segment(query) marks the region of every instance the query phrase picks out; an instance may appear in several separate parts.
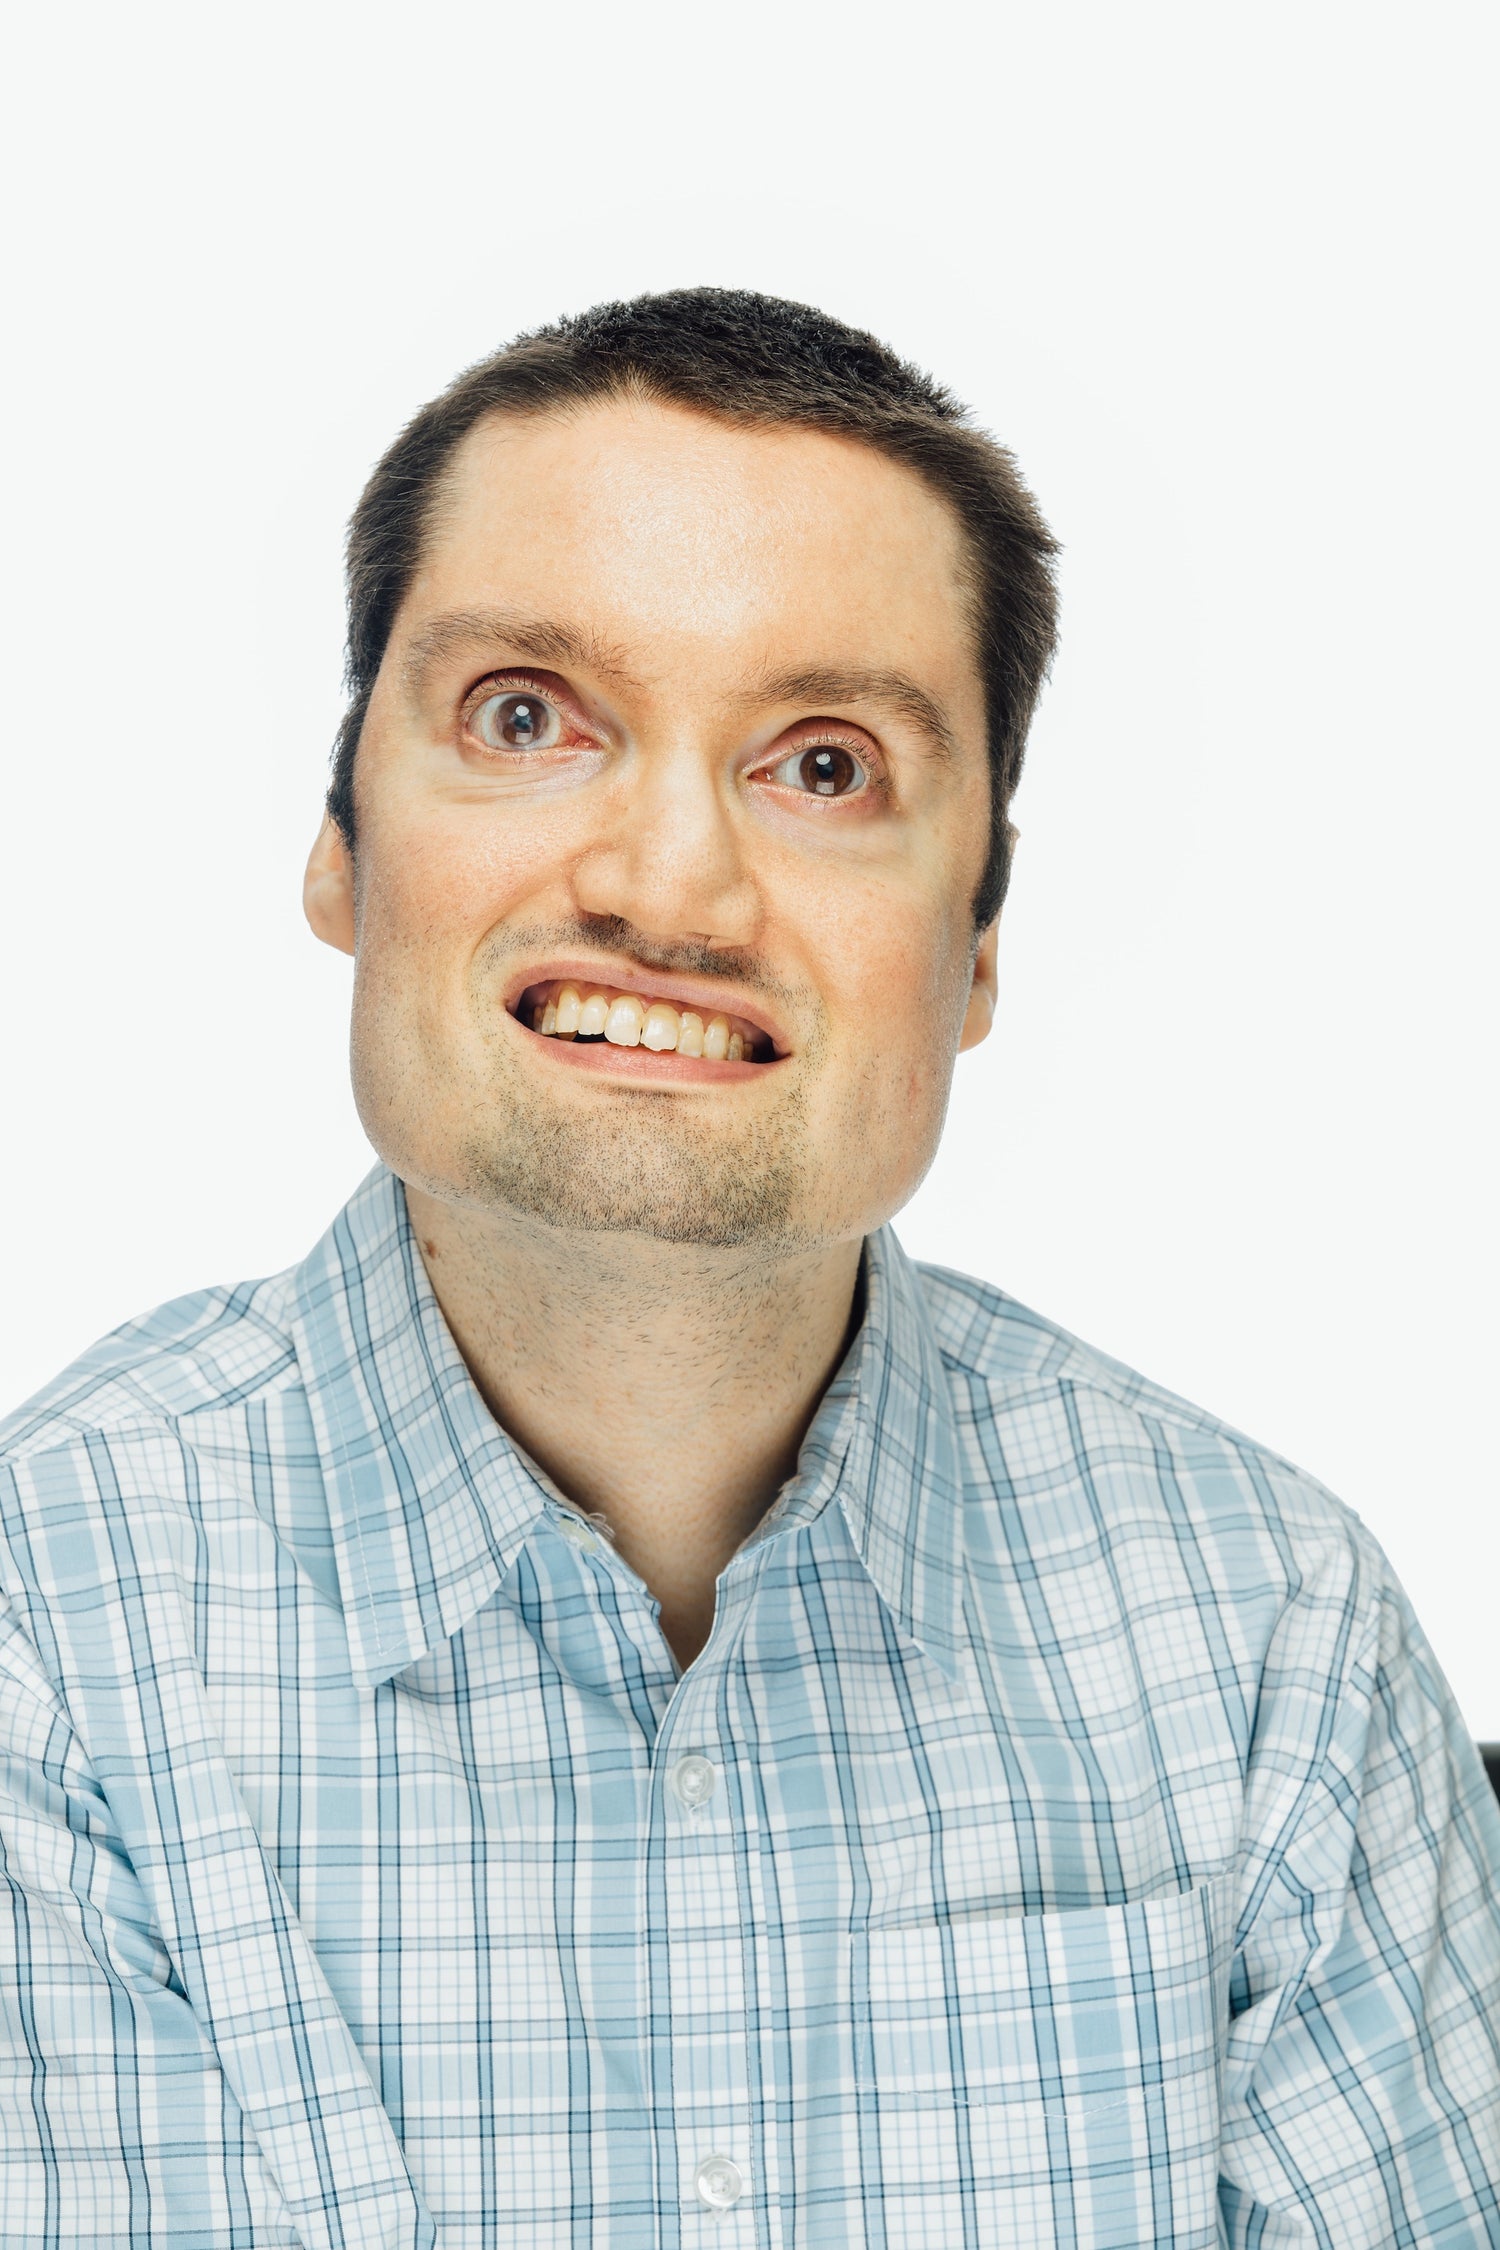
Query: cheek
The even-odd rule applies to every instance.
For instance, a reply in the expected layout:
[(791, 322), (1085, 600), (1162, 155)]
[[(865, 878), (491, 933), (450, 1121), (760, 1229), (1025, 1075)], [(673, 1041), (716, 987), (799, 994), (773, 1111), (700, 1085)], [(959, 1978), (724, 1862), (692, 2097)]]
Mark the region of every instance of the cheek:
[(537, 822), (492, 817), (481, 820), (467, 807), (462, 816), (429, 816), (370, 836), (359, 902), (358, 945), (373, 970), (381, 960), (423, 955), (431, 965), (443, 958), (461, 977), (486, 934), (522, 900), (544, 886), (557, 869), (556, 843)]
[(404, 1101), (402, 1090), (424, 1082), (430, 1090), (453, 1085), (470, 1012), (464, 983), (476, 948), (495, 918), (496, 870), (491, 854), (475, 854), (473, 837), (445, 834), (441, 827), (410, 828), (396, 840), (375, 835), (360, 840), (364, 857), (358, 899), (352, 1044), (362, 1113)]
[(880, 1052), (905, 1069), (948, 1071), (958, 1037), (972, 977), (970, 918), (962, 906), (956, 914), (942, 895), (897, 902), (887, 894), (870, 902), (872, 909), (830, 936), (825, 957), (835, 964), (833, 1005), (848, 1030), (865, 1048)]

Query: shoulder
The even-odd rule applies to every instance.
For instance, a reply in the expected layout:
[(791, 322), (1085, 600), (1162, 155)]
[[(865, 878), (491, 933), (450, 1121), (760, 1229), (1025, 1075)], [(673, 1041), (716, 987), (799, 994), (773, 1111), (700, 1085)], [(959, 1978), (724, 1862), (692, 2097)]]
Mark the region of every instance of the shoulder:
[(175, 1431), (217, 1411), (237, 1408), (299, 1380), (289, 1317), (294, 1270), (270, 1278), (193, 1292), (164, 1304), (105, 1335), (0, 1423), (0, 1462), (16, 1473), (42, 1457), (154, 1432)]
[(94, 1631), (125, 1590), (145, 1582), (191, 1588), (202, 1577), (205, 1534), (233, 1524), (237, 1537), (261, 1505), (265, 1464), (291, 1449), (311, 1454), (303, 1388), (290, 1327), (291, 1275), (194, 1293), (169, 1302), (107, 1334), (0, 1424), (0, 1590), (45, 1649), (63, 1615), (91, 1620)]
[(1284, 1589), (1329, 1572), (1353, 1593), (1356, 1581), (1368, 1598), (1389, 1573), (1384, 1555), (1355, 1512), (1309, 1472), (1221, 1418), (1140, 1373), (981, 1279), (921, 1264), (915, 1272), (943, 1363), (973, 1482), (988, 1490), (1007, 1482), (1044, 1510), (1050, 1495), (1085, 1488), (1102, 1531), (1190, 1538), (1221, 1550), (1230, 1578), (1280, 1581)]

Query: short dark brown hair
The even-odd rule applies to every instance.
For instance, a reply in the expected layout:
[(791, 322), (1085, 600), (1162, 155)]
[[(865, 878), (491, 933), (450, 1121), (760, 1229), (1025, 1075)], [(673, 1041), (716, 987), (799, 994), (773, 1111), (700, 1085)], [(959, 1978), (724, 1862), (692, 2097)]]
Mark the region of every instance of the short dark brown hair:
[(703, 287), (609, 303), (521, 337), (460, 376), (406, 426), (373, 471), (350, 521), (347, 554), (347, 710), (336, 741), (327, 808), (352, 849), (355, 841), (353, 774), (358, 742), (394, 619), (415, 572), (452, 455), (485, 416), (567, 410), (610, 396), (631, 395), (672, 403), (736, 424), (798, 426), (855, 438), (911, 470), (952, 506), (965, 536), (986, 709), (991, 777), (990, 848), (973, 906), (979, 927), (993, 919), (1006, 893), (1013, 839), (1007, 808), (1019, 778), (1029, 723), (1056, 644), (1056, 596), (1052, 567), (1057, 546), (1008, 451), (976, 426), (951, 394), (875, 338), (810, 307), (748, 292)]

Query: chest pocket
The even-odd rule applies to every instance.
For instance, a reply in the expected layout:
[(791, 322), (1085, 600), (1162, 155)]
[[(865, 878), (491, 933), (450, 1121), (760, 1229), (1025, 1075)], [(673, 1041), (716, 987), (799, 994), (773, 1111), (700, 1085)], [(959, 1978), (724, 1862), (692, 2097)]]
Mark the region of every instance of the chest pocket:
[(1227, 2018), (1231, 1891), (1223, 1877), (1190, 1891), (1113, 1907), (871, 1930), (868, 1934), (868, 2033), (863, 2045), (860, 2103), (866, 2167), (881, 2180), (886, 2241), (904, 2249), (1065, 2245), (1082, 2250), (1209, 2250), (1216, 2242), (1220, 2074)]

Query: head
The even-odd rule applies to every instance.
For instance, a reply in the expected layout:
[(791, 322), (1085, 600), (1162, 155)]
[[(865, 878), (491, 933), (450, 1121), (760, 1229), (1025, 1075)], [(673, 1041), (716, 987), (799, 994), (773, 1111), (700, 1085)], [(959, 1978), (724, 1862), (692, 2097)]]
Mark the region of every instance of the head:
[(360, 1113), (375, 1147), (407, 1182), (454, 1202), (568, 1231), (773, 1250), (860, 1235), (904, 1203), (932, 1161), (956, 1054), (987, 1031), (994, 1000), (995, 928), (1014, 848), (1008, 808), (1055, 633), (1051, 538), (1009, 459), (945, 392), (878, 343), (810, 309), (735, 292), (695, 290), (604, 307), (523, 339), (463, 376), (410, 424), (375, 470), (350, 525), (348, 709), (306, 892), (313, 928), (356, 956), (353, 1063)]

